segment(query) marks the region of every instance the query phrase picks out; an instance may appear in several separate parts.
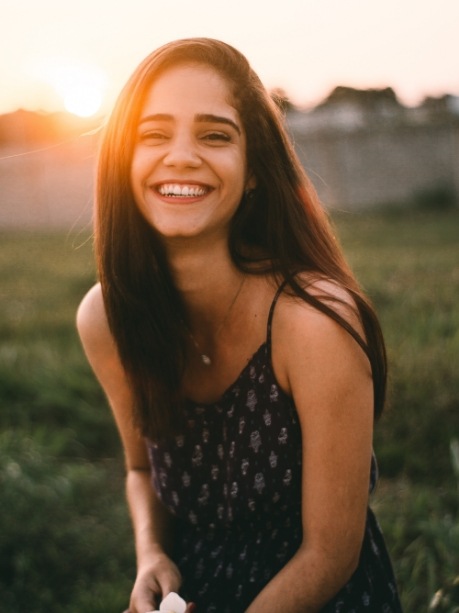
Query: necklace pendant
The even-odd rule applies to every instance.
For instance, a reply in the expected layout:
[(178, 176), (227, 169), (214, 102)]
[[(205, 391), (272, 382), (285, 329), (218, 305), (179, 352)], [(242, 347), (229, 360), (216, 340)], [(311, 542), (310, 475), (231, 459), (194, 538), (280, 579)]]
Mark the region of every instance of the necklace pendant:
[(203, 353), (201, 356), (200, 355), (202, 363), (206, 366), (210, 366), (212, 363), (212, 362), (209, 356)]

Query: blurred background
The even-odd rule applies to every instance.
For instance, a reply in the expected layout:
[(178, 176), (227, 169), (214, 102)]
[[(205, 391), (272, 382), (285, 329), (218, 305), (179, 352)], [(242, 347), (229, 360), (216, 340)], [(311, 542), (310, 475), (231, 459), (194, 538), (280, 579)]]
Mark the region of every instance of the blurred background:
[(373, 502), (389, 544), (406, 612), (455, 611), (459, 604), (459, 224), (459, 4), (454, 0), (386, 2), (286, 0), (281, 6), (256, 0), (221, 5), (207, 0), (157, 2), (153, 0), (135, 0), (114, 5), (103, 0), (71, 4), (48, 0), (4, 0), (0, 6), (0, 503), (0, 611), (15, 613), (25, 608), (33, 613), (108, 613), (126, 608), (135, 570), (131, 531), (124, 496), (122, 452), (107, 404), (86, 363), (75, 332), (74, 319), (79, 301), (96, 279), (92, 248), (92, 215), (94, 172), (100, 129), (122, 85), (139, 61), (158, 45), (181, 36), (212, 36), (226, 41), (244, 52), (282, 109), (296, 149), (332, 219), (351, 265), (378, 310), (386, 336), (390, 363), (390, 385), (387, 409), (376, 429), (374, 443), (382, 474)]

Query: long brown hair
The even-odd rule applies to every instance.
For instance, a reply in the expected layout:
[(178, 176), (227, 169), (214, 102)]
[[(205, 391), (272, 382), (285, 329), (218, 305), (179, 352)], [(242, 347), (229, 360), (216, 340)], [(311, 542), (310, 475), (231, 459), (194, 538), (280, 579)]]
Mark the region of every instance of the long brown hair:
[[(212, 39), (198, 38), (175, 41), (156, 50), (141, 63), (123, 89), (107, 124), (100, 151), (96, 200), (96, 252), (100, 279), (109, 323), (135, 397), (135, 415), (137, 423), (146, 436), (155, 439), (172, 434), (180, 424), (182, 400), (179, 393), (185, 362), (185, 332), (179, 322), (186, 320), (183, 302), (174, 284), (160, 237), (138, 211), (130, 185), (130, 167), (134, 148), (137, 123), (145, 96), (155, 79), (169, 67), (182, 63), (199, 63), (212, 67), (227, 81), (246, 134), (248, 167), (256, 179), (257, 187), (250, 198), (243, 198), (231, 224), (228, 245), (234, 262), (241, 270), (249, 273), (270, 272), (287, 281), (292, 292), (335, 320), (351, 334), (368, 356), (373, 372), (375, 416), (383, 410), (386, 384), (386, 357), (382, 333), (375, 313), (345, 261), (326, 214), (292, 147), (279, 110), (242, 54), (228, 44)], [(349, 291), (355, 302), (365, 335), (364, 340), (338, 312), (329, 298), (314, 296), (299, 282), (297, 272), (309, 271), (320, 277), (332, 280)], [(263, 254), (254, 262), (254, 253)]]

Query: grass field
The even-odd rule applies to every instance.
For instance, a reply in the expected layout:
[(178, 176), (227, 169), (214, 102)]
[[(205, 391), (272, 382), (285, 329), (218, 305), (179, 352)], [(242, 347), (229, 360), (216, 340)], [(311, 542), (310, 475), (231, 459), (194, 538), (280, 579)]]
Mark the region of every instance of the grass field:
[[(126, 605), (134, 570), (130, 528), (123, 496), (123, 468), (118, 439), (104, 399), (86, 363), (74, 330), (74, 314), (80, 298), (95, 280), (90, 237), (76, 232), (70, 234), (0, 233), (0, 463), (1, 496), (0, 509), (0, 539), (0, 580), (1, 610), (10, 613), (25, 609), (33, 613), (103, 613), (121, 611)], [(455, 211), (347, 215), (341, 214), (335, 218), (338, 234), (359, 279), (375, 303), (385, 331), (391, 367), (388, 409), (376, 428), (375, 445), (382, 476), (373, 504), (383, 527), (393, 558), (406, 613), (425, 612), (435, 591), (451, 584), (459, 571), (459, 460), (453, 461), (454, 440), (459, 440), (459, 214)], [(445, 601), (438, 610), (452, 612), (454, 607)]]

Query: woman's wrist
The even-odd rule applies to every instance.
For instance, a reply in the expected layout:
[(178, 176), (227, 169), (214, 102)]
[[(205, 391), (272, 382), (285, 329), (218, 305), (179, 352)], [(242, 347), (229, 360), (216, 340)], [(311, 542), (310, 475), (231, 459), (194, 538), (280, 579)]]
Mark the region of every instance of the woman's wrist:
[(139, 569), (144, 566), (150, 566), (155, 564), (159, 562), (164, 559), (169, 557), (161, 544), (156, 542), (148, 544), (142, 543), (141, 547), (138, 548), (137, 553), (137, 568)]

